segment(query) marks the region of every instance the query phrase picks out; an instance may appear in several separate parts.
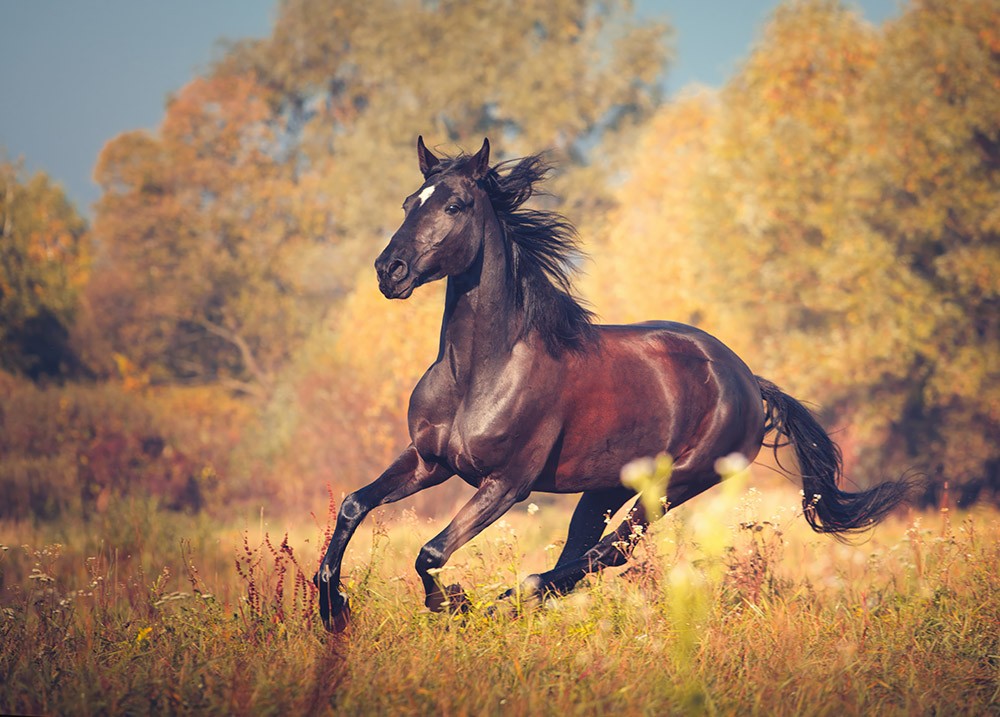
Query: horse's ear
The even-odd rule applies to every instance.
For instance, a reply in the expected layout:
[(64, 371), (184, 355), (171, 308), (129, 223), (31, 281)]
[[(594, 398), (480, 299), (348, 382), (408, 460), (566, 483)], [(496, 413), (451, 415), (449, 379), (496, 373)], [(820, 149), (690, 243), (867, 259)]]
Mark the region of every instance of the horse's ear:
[(479, 180), (485, 177), (489, 171), (490, 146), (488, 138), (484, 138), (483, 144), (481, 148), (477, 153), (470, 161), (472, 169), (472, 176), (474, 180)]
[(425, 179), (426, 179), (439, 162), (439, 159), (435, 156), (425, 147), (422, 136), (418, 136), (417, 145), (417, 152), (420, 170)]

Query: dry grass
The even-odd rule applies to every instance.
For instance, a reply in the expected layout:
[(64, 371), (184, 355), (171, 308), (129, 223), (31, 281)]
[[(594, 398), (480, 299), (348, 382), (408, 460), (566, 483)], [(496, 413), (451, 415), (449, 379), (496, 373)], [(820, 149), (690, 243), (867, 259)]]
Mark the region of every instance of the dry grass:
[(204, 519), (164, 516), (142, 502), (120, 503), (95, 523), (42, 528), (1, 523), (0, 712), (62, 714), (124, 713), (273, 714), (666, 714), (1000, 714), (1000, 519), (1000, 512), (984, 508), (960, 516), (943, 512), (890, 519), (861, 544), (845, 546), (810, 532), (795, 510), (796, 495), (748, 491), (735, 486), (700, 498), (672, 513), (637, 543), (631, 567), (592, 578), (569, 596), (491, 618), (486, 609), (504, 588), (553, 563), (569, 516), (563, 506), (546, 503), (533, 515), (520, 506), (456, 557), (441, 579), (465, 585), (473, 608), (462, 617), (426, 613), (412, 563), (420, 544), (440, 527), (407, 513), (390, 521), (368, 520), (349, 552), (346, 564), (355, 620), (346, 634), (328, 637), (317, 623), (310, 577), (328, 530), (327, 520), (297, 521), (287, 537), (280, 521), (257, 519), (252, 526), (217, 526)]

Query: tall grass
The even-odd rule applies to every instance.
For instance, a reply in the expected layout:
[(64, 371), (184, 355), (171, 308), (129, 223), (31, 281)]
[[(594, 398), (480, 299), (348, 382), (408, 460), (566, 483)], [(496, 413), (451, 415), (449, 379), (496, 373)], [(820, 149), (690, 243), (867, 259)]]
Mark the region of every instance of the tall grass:
[(141, 501), (116, 504), (107, 522), (48, 529), (0, 522), (0, 713), (396, 714), (792, 714), (1000, 714), (1000, 578), (1000, 512), (984, 508), (958, 515), (942, 512), (891, 518), (859, 545), (843, 545), (811, 533), (795, 509), (798, 495), (737, 490), (705, 496), (667, 515), (651, 532), (635, 538), (630, 566), (591, 577), (570, 596), (490, 611), (498, 594), (530, 573), (553, 565), (568, 518), (565, 508), (542, 502), (538, 512), (519, 507), (453, 558), (441, 580), (464, 584), (472, 606), (464, 615), (427, 613), (412, 563), (420, 544), (440, 528), (408, 512), (391, 519), (370, 518), (347, 554), (347, 582), (355, 618), (345, 635), (328, 636), (315, 618), (315, 594), (309, 579), (327, 538), (334, 510), (314, 521), (285, 522), (255, 515), (242, 526), (216, 526), (206, 519), (161, 514)]

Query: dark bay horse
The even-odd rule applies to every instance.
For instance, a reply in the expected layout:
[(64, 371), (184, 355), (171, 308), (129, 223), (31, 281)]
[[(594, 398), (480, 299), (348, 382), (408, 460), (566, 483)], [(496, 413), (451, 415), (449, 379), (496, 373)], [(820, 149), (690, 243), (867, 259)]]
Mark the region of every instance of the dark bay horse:
[(621, 546), (636, 526), (649, 523), (641, 501), (617, 530), (602, 538), (606, 513), (614, 513), (635, 494), (620, 482), (621, 467), (635, 458), (666, 452), (675, 460), (665, 499), (673, 508), (720, 482), (714, 461), (737, 451), (752, 462), (770, 431), (793, 446), (803, 480), (805, 517), (817, 532), (841, 534), (862, 530), (881, 519), (907, 495), (907, 482), (887, 482), (861, 492), (842, 492), (840, 451), (807, 408), (768, 381), (755, 376), (739, 357), (718, 340), (696, 328), (669, 321), (620, 326), (597, 325), (571, 292), (569, 262), (577, 240), (572, 226), (556, 213), (522, 208), (549, 169), (538, 155), (490, 167), (488, 140), (476, 154), (439, 159), (418, 139), (416, 153), (425, 182), (404, 201), (405, 219), (375, 263), (380, 289), (386, 297), (404, 299), (423, 283), (448, 278), (438, 356), (412, 392), (408, 415), (411, 443), (378, 479), (344, 498), (329, 547), (316, 575), (322, 620), (329, 630), (343, 630), (349, 614), (346, 598), (339, 590), (341, 563), (348, 542), (362, 519), (377, 506), (394, 502), (457, 475), (478, 490), (447, 527), (420, 550), (416, 563), (431, 611), (462, 604), (459, 586), (442, 587), (434, 576), (452, 554), (533, 491), (582, 494), (555, 568), (527, 579), (522, 588), (534, 593), (568, 591), (589, 572), (626, 562)]

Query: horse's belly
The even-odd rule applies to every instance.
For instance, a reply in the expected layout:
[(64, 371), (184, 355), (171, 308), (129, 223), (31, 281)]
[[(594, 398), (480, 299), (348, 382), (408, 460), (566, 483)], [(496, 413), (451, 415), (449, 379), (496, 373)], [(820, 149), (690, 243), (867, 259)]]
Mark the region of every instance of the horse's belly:
[(633, 432), (609, 432), (599, 436), (579, 436), (581, 443), (575, 444), (573, 437), (568, 436), (558, 461), (551, 464), (549, 470), (541, 476), (536, 486), (537, 490), (562, 493), (607, 489), (620, 485), (620, 471), (625, 464), (636, 458), (655, 455), (668, 449), (668, 437), (650, 430), (648, 425)]

